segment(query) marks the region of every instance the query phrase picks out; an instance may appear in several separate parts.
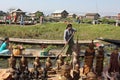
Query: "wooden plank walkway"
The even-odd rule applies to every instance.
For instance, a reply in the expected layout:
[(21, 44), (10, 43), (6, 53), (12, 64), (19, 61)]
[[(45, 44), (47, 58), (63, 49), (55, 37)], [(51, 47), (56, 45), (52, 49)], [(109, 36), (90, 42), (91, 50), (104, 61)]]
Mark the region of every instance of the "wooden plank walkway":
[[(36, 39), (29, 39), (15, 38), (10, 38), (10, 42), (18, 43), (23, 44), (29, 44), (33, 45), (31, 44), (36, 45), (44, 44), (55, 45), (64, 45), (65, 43), (65, 41), (63, 40), (50, 40)], [(78, 43), (81, 44), (86, 44), (91, 43), (91, 40), (79, 40)], [(94, 40), (94, 42), (99, 42), (99, 40)], [(0, 37), (0, 40), (4, 40), (5, 39)]]
[[(38, 56), (40, 59), (45, 59), (49, 57), (51, 59), (56, 59), (57, 56)], [(25, 55), (24, 57), (26, 58), (33, 59), (37, 56), (30, 55)], [(0, 58), (4, 58), (5, 59), (10, 58), (10, 55), (1, 55), (0, 53)], [(17, 58), (21, 58), (22, 56), (23, 55), (20, 55), (16, 56), (13, 57)], [(64, 55), (61, 57), (65, 58), (68, 56)], [(84, 55), (80, 55), (79, 57), (84, 57)]]

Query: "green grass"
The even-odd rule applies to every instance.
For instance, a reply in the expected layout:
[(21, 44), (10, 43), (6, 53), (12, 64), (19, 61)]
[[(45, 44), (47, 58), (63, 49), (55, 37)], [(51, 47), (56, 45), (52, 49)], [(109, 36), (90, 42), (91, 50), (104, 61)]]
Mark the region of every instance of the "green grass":
[[(46, 23), (41, 25), (39, 24), (30, 26), (26, 26), (12, 25), (0, 25), (0, 37), (4, 37), (6, 36), (14, 38), (28, 38), (43, 39), (58, 40), (63, 39), (63, 34), (66, 27), (66, 24), (61, 22), (62, 23), (58, 22), (60, 23)], [(120, 34), (119, 36), (120, 28), (120, 27), (117, 27), (113, 25), (105, 24), (99, 24), (95, 25), (87, 24), (82, 24), (72, 23), (73, 27), (76, 28), (77, 31), (75, 35), (75, 39), (76, 39), (78, 35), (79, 40), (88, 40), (95, 39), (100, 37), (112, 39), (120, 39)]]

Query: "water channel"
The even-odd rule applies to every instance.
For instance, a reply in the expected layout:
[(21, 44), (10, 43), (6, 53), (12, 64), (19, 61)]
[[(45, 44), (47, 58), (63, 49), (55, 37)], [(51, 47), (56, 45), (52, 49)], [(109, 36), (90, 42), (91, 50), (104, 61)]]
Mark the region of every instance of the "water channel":
[[(10, 67), (8, 65), (8, 59), (6, 58), (7, 59), (1, 58), (0, 59), (0, 68), (3, 69)], [(34, 67), (33, 66), (34, 59), (27, 58), (28, 62), (28, 67), (30, 68)], [(105, 54), (104, 65), (105, 66), (109, 64), (109, 59), (110, 57), (106, 55)], [(79, 58), (80, 62), (80, 66), (83, 67), (84, 63), (84, 58), (82, 57)], [(47, 59), (40, 59), (40, 61), (43, 67), (44, 67), (46, 60)], [(19, 65), (20, 58), (19, 58), (15, 60), (17, 61), (17, 62), (16, 66), (20, 66)], [(50, 60), (52, 61), (53, 65), (53, 67), (57, 66), (55, 64), (55, 59)], [(29, 54), (29, 51), (34, 52), (35, 50), (31, 49), (33, 50), (27, 50), (26, 53), (28, 51)], [(93, 65), (95, 66), (96, 62), (95, 63), (96, 59), (94, 59), (94, 61)], [(38, 52), (39, 54), (39, 50), (36, 50)], [(57, 50), (52, 51), (55, 52)], [(66, 60), (65, 58), (64, 60)], [(58, 52), (59, 52), (59, 51), (58, 50)], [(82, 52), (82, 54), (83, 54), (83, 53)]]
[[(32, 55), (34, 54), (36, 56), (40, 56), (41, 49), (25, 49), (23, 52), (23, 54), (27, 54)], [(110, 57), (106, 54), (109, 54), (111, 51), (112, 49), (112, 46), (111, 48), (110, 46), (106, 46), (105, 49), (105, 53), (104, 66), (108, 65), (109, 63), (109, 59)], [(6, 68), (10, 67), (8, 65), (8, 59), (7, 58), (3, 59), (5, 58), (0, 58), (0, 67), (1, 69)], [(53, 57), (55, 55), (53, 54), (59, 53), (61, 50), (61, 48), (57, 49), (53, 49), (49, 51), (51, 52), (48, 53), (52, 54)], [(33, 65), (34, 59), (27, 59), (29, 63), (28, 65), (30, 69), (31, 67), (32, 69)], [(80, 56), (80, 66), (83, 67), (84, 63), (84, 58), (81, 58)], [(42, 64), (43, 67), (44, 65), (46, 60), (45, 59), (41, 59), (43, 60), (40, 60)], [(53, 61), (53, 67), (57, 66), (55, 65), (55, 61), (53, 58), (52, 63)], [(85, 49), (81, 50), (81, 53), (79, 54), (84, 54)], [(17, 66), (19, 65), (19, 59), (16, 59), (17, 61), (16, 67)], [(96, 59), (94, 59), (94, 61), (93, 65), (95, 66), (96, 62), (95, 63)], [(109, 50), (108, 49), (108, 47), (109, 47), (109, 49), (111, 49), (111, 50)]]

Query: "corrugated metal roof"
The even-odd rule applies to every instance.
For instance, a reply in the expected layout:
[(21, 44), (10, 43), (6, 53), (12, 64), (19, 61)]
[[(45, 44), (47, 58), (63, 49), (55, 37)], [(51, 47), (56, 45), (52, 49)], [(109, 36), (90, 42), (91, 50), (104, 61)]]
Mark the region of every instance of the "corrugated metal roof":
[(18, 8), (19, 9), (15, 9), (11, 11), (11, 13), (16, 12), (24, 12), (22, 10)]
[(57, 10), (52, 13), (61, 13), (66, 10)]
[(100, 15), (98, 13), (87, 13), (86, 16), (91, 16)]

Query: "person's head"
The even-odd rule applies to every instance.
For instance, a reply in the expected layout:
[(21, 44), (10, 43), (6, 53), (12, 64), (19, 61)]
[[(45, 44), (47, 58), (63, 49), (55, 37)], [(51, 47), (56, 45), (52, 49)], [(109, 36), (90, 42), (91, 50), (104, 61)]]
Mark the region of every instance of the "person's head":
[(10, 40), (8, 39), (10, 38), (6, 37), (5, 36), (4, 41), (8, 42)]
[(68, 24), (66, 28), (67, 29), (71, 29), (72, 28), (72, 24)]

